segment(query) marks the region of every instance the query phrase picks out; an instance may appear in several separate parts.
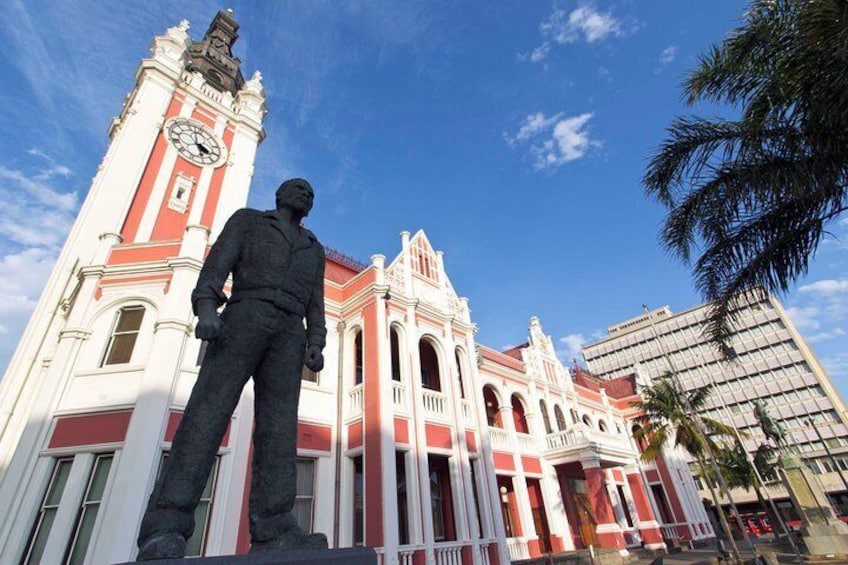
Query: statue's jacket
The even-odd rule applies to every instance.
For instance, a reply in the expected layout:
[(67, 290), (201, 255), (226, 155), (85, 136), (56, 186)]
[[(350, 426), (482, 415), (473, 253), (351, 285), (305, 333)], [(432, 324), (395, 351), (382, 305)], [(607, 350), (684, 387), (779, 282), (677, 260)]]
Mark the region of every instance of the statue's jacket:
[[(323, 285), (324, 281), (324, 250), (314, 234), (306, 228), (293, 226), (282, 219), (275, 210), (263, 211), (245, 208), (237, 211), (231, 216), (207, 256), (192, 296), (193, 309), (196, 314), (198, 301), (212, 298), (219, 306), (226, 302), (231, 304), (250, 299), (272, 302), (277, 307), (306, 319), (308, 345), (324, 348), (326, 336)], [(222, 288), (230, 272), (233, 276), (232, 294), (228, 300)]]

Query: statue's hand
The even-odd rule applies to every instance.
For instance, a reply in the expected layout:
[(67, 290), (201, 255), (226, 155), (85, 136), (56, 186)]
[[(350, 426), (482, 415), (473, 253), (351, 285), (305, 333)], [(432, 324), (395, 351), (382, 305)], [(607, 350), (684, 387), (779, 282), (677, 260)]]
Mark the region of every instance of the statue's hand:
[(304, 362), (307, 368), (316, 373), (322, 371), (324, 364), (324, 360), (321, 347), (315, 346), (309, 346)]
[(206, 341), (214, 341), (220, 336), (223, 328), (223, 323), (215, 312), (200, 317), (195, 330), (195, 334), (197, 338)]

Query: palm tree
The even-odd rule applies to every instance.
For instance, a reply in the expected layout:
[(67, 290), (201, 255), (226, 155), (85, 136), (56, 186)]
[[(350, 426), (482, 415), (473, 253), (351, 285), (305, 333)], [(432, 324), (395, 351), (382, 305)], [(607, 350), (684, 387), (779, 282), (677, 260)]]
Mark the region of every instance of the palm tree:
[(698, 289), (712, 305), (709, 327), (711, 336), (729, 353), (727, 346), (740, 297), (747, 293), (784, 292), (804, 273), (828, 226), (848, 207), (848, 19), (848, 3), (844, 0), (752, 0), (741, 26), (705, 54), (683, 84), (683, 96), (690, 106), (702, 101), (730, 105), (738, 119), (706, 119), (689, 116), (675, 119), (668, 129), (668, 137), (652, 157), (643, 180), (647, 193), (669, 209), (661, 237), (668, 251), (689, 263), (694, 259), (693, 273)]
[[(642, 414), (635, 419), (640, 425), (632, 435), (638, 444), (645, 446), (641, 455), (644, 461), (652, 461), (661, 456), (664, 450), (673, 439), (675, 447), (680, 447), (696, 460), (700, 473), (708, 487), (726, 538), (733, 544), (731, 531), (721, 507), (714, 485), (709, 478), (715, 474), (707, 472), (706, 459), (710, 453), (716, 453), (721, 449), (712, 437), (732, 437), (735, 432), (732, 427), (702, 415), (711, 390), (710, 386), (684, 392), (671, 374), (667, 374), (639, 390), (642, 400), (633, 404)], [(739, 557), (734, 544), (734, 554)]]
[(749, 492), (753, 487), (759, 503), (776, 532), (782, 523), (767, 503), (761, 491), (760, 477), (772, 476), (774, 472), (774, 450), (768, 444), (760, 444), (753, 458), (753, 462), (749, 457), (743, 445), (738, 440), (730, 447), (726, 447), (717, 454), (717, 461), (726, 483), (727, 489), (741, 488)]

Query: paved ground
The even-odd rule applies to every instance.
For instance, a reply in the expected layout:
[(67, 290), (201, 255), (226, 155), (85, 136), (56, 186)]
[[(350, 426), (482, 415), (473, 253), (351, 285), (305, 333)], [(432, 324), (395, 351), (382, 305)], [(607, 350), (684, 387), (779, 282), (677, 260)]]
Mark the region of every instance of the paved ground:
[[(668, 565), (686, 564), (693, 565), (708, 565), (714, 562), (712, 560), (717, 554), (716, 549), (703, 549), (687, 550), (679, 553), (667, 555), (663, 557), (662, 565)], [(654, 558), (643, 555), (639, 555), (639, 559), (636, 563), (641, 565), (651, 563)], [(742, 552), (742, 559), (754, 557), (751, 553)]]

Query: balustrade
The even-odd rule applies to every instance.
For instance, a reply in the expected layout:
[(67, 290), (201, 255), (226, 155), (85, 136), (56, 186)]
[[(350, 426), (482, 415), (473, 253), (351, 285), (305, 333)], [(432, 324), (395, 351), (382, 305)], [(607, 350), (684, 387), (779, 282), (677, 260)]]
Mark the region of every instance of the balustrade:
[(435, 565), (462, 565), (462, 559), (461, 552), (463, 547), (468, 544), (462, 542), (443, 542), (439, 543), (436, 543), (434, 547)]
[(488, 549), (490, 545), (496, 544), (496, 540), (480, 540), (479, 544), (477, 547), (479, 559), (481, 565), (490, 565), (489, 553)]
[(360, 384), (352, 388), (349, 392), (349, 417), (359, 416), (362, 412), (363, 400), (363, 386)]
[(536, 454), (538, 451), (538, 449), (535, 437), (531, 435), (517, 432), (516, 435), (518, 444), (518, 448), (519, 452), (527, 454)]
[(530, 558), (527, 540), (524, 538), (506, 538), (508, 552), (511, 561), (526, 559)]
[(469, 425), (473, 425), (474, 421), (472, 409), (471, 404), (469, 400), (461, 399), (462, 412), (465, 423)]
[(403, 412), (408, 411), (407, 402), (406, 387), (402, 382), (392, 381), (393, 403), (396, 409)]
[(422, 399), (425, 413), (432, 416), (442, 419), (446, 418), (448, 414), (447, 409), (447, 404), (445, 395), (440, 392), (431, 390), (424, 388), (422, 391)]
[(489, 427), (489, 433), (492, 449), (499, 449), (508, 451), (512, 450), (512, 442), (508, 431), (501, 428)]

